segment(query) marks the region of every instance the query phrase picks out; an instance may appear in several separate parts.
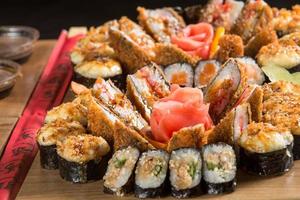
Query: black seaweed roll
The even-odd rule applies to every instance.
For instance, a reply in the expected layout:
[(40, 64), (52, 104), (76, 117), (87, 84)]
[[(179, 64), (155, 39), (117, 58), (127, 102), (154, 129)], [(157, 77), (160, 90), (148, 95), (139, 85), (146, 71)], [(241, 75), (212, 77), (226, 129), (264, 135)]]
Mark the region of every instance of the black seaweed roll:
[(153, 198), (162, 196), (165, 192), (166, 186), (166, 182), (165, 182), (167, 175), (168, 170), (169, 154), (162, 150), (150, 150), (143, 153), (139, 159), (135, 173), (135, 196), (139, 198)]
[(236, 156), (234, 150), (231, 146), (224, 143), (217, 143), (215, 144), (209, 144), (204, 146), (202, 151), (203, 157), (203, 170), (204, 190), (209, 194), (216, 194), (229, 193), (234, 191), (236, 186), (236, 169), (237, 171), (236, 162)]
[(297, 134), (296, 136), (294, 133), (293, 138), (294, 136), (294, 141), (293, 152), (294, 160), (300, 160), (300, 135)]
[(201, 179), (201, 173), (202, 163), (200, 151), (194, 148), (183, 148), (172, 151), (170, 158), (169, 164), (170, 176), (169, 176), (171, 187), (171, 193), (173, 197), (180, 198), (185, 198), (189, 197), (194, 194), (196, 194), (199, 190), (199, 186)]
[(293, 155), (292, 151), (293, 145), (293, 137), (289, 130), (284, 128), (276, 127), (270, 124), (266, 123), (252, 123), (243, 131), (239, 140), (240, 150), (240, 161), (241, 167), (250, 173), (262, 176), (269, 176), (280, 175), (290, 170), (293, 164)]
[(79, 122), (75, 121), (70, 122), (66, 120), (62, 120), (58, 119), (60, 120), (56, 120), (44, 125), (38, 132), (37, 137), (36, 139), (40, 150), (40, 161), (42, 168), (47, 169), (58, 169), (58, 158), (56, 148), (56, 144), (58, 140), (60, 140), (68, 135), (74, 135), (83, 134), (86, 132), (84, 128)]
[(75, 183), (85, 183), (89, 181), (99, 180), (101, 177), (101, 161), (103, 156), (107, 155), (110, 150), (108, 143), (101, 137), (94, 136), (85, 134), (86, 135), (68, 136), (62, 141), (57, 141), (57, 149), (59, 165), (59, 171), (62, 178), (68, 181)]
[(166, 78), (171, 84), (177, 84), (181, 86), (185, 86), (192, 87), (193, 85), (193, 80), (194, 74), (193, 69), (191, 65), (186, 63), (177, 63), (170, 65), (165, 68), (164, 71)]
[(139, 150), (137, 148), (129, 146), (129, 147), (122, 149), (119, 150), (114, 153), (112, 157), (109, 161), (107, 170), (103, 178), (104, 182), (104, 192), (107, 193), (114, 194), (118, 196), (123, 196), (133, 190), (134, 182), (134, 170), (140, 154)]

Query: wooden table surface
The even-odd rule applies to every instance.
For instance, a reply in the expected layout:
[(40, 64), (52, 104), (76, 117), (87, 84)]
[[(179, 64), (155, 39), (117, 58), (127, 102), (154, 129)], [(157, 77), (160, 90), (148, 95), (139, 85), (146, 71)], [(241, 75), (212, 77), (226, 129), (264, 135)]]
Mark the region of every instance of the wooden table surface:
[[(45, 170), (40, 167), (39, 159), (39, 155), (37, 155), (18, 194), (17, 199), (27, 200), (44, 199), (54, 200), (67, 199), (98, 199), (136, 199), (132, 195), (122, 198), (117, 198), (111, 195), (103, 194), (102, 190), (103, 186), (102, 181), (99, 181), (86, 184), (72, 184), (61, 179), (57, 170)], [(4, 99), (0, 100), (0, 131), (0, 150), (1, 150), (16, 122), (21, 115), (24, 108), (37, 81), (55, 43), (54, 39), (38, 42), (32, 55), (27, 62), (23, 64), (23, 77), (19, 79), (10, 96)], [(292, 170), (283, 176), (268, 178), (257, 177), (248, 175), (242, 172), (239, 173), (238, 178), (237, 190), (231, 194), (216, 196), (210, 196), (206, 195), (198, 197), (197, 199), (239, 200), (258, 199), (270, 199), (274, 200), (291, 199), (293, 200), (300, 199), (300, 161), (296, 161)], [(65, 102), (71, 97), (67, 94)], [(173, 199), (170, 196), (163, 199)]]
[(33, 54), (23, 63), (21, 68), (22, 76), (18, 78), (16, 84), (8, 96), (0, 100), (0, 156), (13, 128), (14, 128), (15, 124), (21, 115), (34, 89), (37, 82), (46, 63), (55, 44), (56, 40), (42, 40), (38, 41), (34, 48)]

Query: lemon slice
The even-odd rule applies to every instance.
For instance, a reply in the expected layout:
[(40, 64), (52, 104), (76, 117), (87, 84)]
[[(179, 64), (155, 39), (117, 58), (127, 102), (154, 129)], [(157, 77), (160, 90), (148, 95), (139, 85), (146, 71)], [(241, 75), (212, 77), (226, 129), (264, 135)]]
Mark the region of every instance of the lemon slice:
[(281, 80), (286, 81), (290, 81), (294, 80), (293, 76), (291, 75), (287, 69), (275, 66), (265, 66), (267, 67), (262, 67), (262, 69), (265, 74), (269, 79), (271, 82), (275, 82)]
[(300, 84), (300, 72), (296, 72), (292, 74), (293, 79), (293, 83)]

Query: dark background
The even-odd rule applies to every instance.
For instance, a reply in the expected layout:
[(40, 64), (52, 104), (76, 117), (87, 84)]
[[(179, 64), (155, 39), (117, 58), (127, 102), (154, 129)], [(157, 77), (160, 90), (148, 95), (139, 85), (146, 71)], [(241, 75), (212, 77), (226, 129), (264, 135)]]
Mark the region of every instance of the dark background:
[[(41, 38), (57, 38), (62, 29), (67, 29), (71, 26), (96, 26), (101, 24), (108, 20), (121, 17), (121, 16), (126, 15), (133, 19), (136, 19), (136, 6), (144, 6), (149, 8), (153, 8), (167, 6), (188, 6), (202, 3), (206, 3), (206, 0), (133, 0), (127, 1), (123, 0), (72, 0), (74, 1), (66, 0), (0, 0), (0, 25), (26, 25), (35, 27), (41, 31)], [(290, 8), (292, 4), (300, 3), (300, 0), (269, 0), (267, 1), (271, 6), (286, 7)]]

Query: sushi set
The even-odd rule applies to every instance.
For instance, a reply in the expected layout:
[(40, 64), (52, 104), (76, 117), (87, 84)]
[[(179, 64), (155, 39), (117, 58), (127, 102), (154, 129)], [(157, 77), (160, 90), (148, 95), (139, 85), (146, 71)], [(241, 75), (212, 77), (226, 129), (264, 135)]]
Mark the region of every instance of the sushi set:
[(95, 182), (99, 183), (104, 193), (122, 197), (133, 195), (137, 198), (153, 198), (169, 196), (181, 198), (233, 193), (238, 186), (239, 171), (245, 172), (252, 176), (265, 177), (285, 176), (300, 157), (300, 59), (300, 5), (294, 5), (290, 10), (273, 8), (262, 0), (249, 0), (245, 2), (233, 0), (211, 0), (205, 5), (200, 5), (184, 8), (171, 7), (152, 9), (138, 7), (137, 23), (125, 16), (108, 22), (98, 27), (91, 27), (86, 34), (82, 35), (70, 53), (70, 58), (74, 71), (73, 80), (69, 86), (75, 98), (48, 111), (43, 124), (37, 134), (36, 139), (40, 152), (40, 163), (42, 168), (48, 170), (58, 170), (61, 178), (73, 184)]

